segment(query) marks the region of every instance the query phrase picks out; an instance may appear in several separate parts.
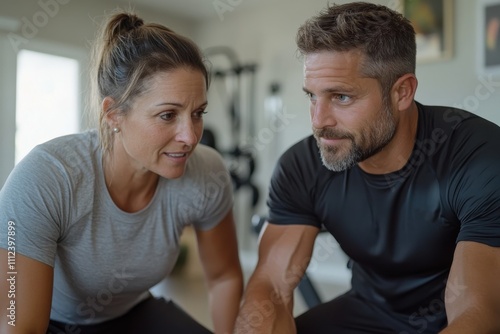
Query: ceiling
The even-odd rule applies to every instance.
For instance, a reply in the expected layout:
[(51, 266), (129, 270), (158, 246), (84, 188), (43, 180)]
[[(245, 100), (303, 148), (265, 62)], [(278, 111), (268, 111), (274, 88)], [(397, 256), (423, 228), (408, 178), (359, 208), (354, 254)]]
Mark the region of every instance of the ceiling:
[(253, 7), (260, 4), (265, 6), (267, 0), (117, 0), (130, 5), (136, 5), (150, 9), (172, 14), (181, 17), (197, 20), (220, 18), (223, 13), (239, 8), (244, 8)]
[(223, 7), (226, 3), (229, 7), (231, 3), (241, 3), (245, 0), (119, 0), (125, 3), (133, 5), (135, 4), (139, 6), (172, 14), (178, 16), (198, 20), (218, 17), (216, 5), (222, 3)]

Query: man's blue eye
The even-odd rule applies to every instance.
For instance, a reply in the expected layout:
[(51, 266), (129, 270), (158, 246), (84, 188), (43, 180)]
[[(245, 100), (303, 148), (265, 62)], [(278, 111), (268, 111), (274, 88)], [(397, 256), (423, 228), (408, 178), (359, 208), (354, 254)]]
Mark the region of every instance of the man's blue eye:
[(348, 102), (350, 99), (351, 98), (347, 95), (340, 94), (338, 95), (337, 96), (337, 100), (339, 100), (341, 102)]

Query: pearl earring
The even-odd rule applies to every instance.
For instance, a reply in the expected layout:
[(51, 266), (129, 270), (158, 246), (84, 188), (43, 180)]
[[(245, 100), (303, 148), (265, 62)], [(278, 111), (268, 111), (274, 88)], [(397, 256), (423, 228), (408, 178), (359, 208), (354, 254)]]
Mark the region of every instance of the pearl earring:
[(112, 131), (115, 133), (119, 133), (120, 131), (120, 129), (116, 127), (115, 128), (114, 127)]

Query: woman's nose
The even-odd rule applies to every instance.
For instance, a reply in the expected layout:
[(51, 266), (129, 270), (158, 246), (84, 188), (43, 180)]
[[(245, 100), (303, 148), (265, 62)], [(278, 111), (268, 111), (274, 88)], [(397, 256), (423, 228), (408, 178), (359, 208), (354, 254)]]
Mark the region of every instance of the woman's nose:
[(197, 136), (195, 125), (194, 125), (192, 120), (190, 119), (188, 120), (184, 120), (179, 123), (179, 126), (177, 130), (176, 140), (182, 142), (184, 142), (186, 145), (193, 146), (197, 144), (199, 138)]

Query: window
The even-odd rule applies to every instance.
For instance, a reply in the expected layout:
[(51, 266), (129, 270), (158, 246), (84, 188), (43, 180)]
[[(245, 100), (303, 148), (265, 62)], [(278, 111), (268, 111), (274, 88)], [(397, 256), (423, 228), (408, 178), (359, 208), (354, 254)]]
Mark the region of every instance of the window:
[(59, 136), (78, 132), (80, 128), (80, 92), (79, 63), (76, 59), (28, 50), (20, 50), (17, 57), (16, 118), (15, 151), (15, 163), (17, 163), (36, 145)]

